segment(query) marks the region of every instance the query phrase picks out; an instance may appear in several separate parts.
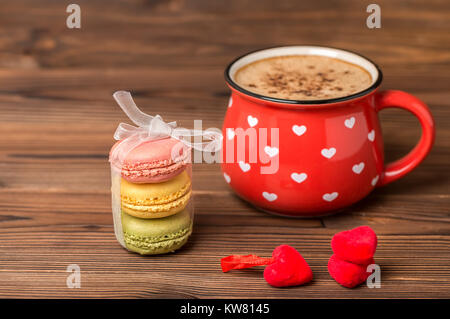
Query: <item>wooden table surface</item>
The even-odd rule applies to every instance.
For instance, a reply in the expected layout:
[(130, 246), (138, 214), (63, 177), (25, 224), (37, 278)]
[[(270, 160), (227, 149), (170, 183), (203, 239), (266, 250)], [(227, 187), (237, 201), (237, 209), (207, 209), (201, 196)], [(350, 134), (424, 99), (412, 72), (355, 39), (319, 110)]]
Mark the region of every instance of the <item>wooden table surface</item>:
[[(93, 297), (198, 298), (221, 297), (300, 298), (333, 298), (450, 297), (450, 203), (449, 188), (450, 132), (450, 4), (446, 1), (377, 1), (382, 10), (382, 29), (366, 28), (366, 6), (373, 1), (310, 1), (228, 0), (118, 1), (78, 0), (82, 13), (81, 30), (69, 29), (65, 26), (67, 1), (47, 0), (1, 0), (0, 14), (0, 297)], [(202, 119), (205, 127), (221, 127), (229, 93), (223, 78), (223, 70), (232, 59), (248, 51), (271, 45), (312, 44), (333, 46), (356, 51), (373, 59), (383, 68), (385, 78), (382, 87), (406, 90), (427, 102), (435, 118), (437, 129), (435, 146), (426, 160), (407, 177), (373, 192), (364, 200), (340, 214), (329, 217), (297, 220), (275, 217), (256, 210), (236, 197), (226, 185), (218, 165), (198, 164), (194, 166), (195, 230), (188, 244), (176, 254), (152, 257), (142, 257), (122, 249), (114, 237), (110, 198), (110, 173), (107, 158), (116, 125), (129, 121), (112, 99), (112, 92), (121, 89), (132, 90), (137, 102), (147, 113), (163, 115), (166, 120), (177, 120), (182, 127), (193, 127), (193, 119)], [(341, 287), (329, 276), (326, 266), (331, 253), (330, 242), (333, 233), (361, 225), (370, 225), (380, 237), (375, 260), (382, 268), (382, 288), (373, 290), (363, 286), (352, 290)], [(269, 256), (275, 246), (284, 243), (292, 245), (302, 253), (314, 272), (315, 280), (306, 286), (278, 290), (267, 285), (258, 269), (223, 274), (220, 270), (220, 258), (235, 253)], [(421, 135), (418, 121), (406, 111), (387, 110), (381, 114), (387, 161), (399, 158), (411, 149)], [(81, 269), (81, 288), (68, 289), (66, 285), (68, 264), (78, 264)]]

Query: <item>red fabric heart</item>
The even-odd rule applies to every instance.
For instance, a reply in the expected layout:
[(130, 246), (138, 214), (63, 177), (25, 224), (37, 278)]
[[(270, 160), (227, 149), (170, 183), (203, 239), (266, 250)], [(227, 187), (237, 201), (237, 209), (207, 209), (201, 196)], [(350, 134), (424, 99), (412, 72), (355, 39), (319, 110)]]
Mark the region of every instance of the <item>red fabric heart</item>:
[(313, 274), (309, 266), (299, 252), (292, 247), (287, 245), (281, 245), (274, 250), (272, 255), (275, 260), (276, 261), (265, 268), (264, 273), (264, 278), (269, 284), (275, 287), (282, 287), (302, 285), (312, 280)]
[(274, 249), (271, 258), (263, 258), (253, 255), (248, 255), (244, 256), (240, 255), (233, 255), (221, 259), (221, 265), (223, 273), (233, 269), (240, 269), (263, 265), (268, 265), (264, 271), (264, 278), (269, 284), (275, 287), (281, 287), (301, 285), (312, 280), (313, 274), (309, 266), (298, 251), (288, 245), (281, 245)]
[(343, 286), (348, 288), (352, 288), (357, 286), (366, 281), (371, 272), (367, 272), (367, 266), (374, 263), (373, 257), (366, 265), (356, 264), (342, 260), (335, 255), (332, 255), (328, 263), (328, 270), (332, 278), (334, 278), (337, 282)]
[(350, 230), (341, 232), (334, 235), (331, 242), (331, 246), (334, 253), (338, 258), (353, 263), (363, 265), (367, 265), (373, 257), (377, 246), (377, 237), (374, 231), (369, 226), (361, 226)]

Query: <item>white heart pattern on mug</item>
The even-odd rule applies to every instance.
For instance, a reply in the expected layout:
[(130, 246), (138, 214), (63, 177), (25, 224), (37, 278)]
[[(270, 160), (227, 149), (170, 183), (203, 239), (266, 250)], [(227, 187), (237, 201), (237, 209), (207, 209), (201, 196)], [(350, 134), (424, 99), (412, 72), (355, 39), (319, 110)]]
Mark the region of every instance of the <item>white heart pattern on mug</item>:
[(277, 199), (278, 197), (277, 195), (273, 193), (263, 192), (262, 195), (267, 201), (271, 202)]
[(300, 136), (304, 134), (306, 132), (307, 128), (305, 125), (297, 126), (299, 125), (293, 125), (292, 128), (293, 132), (298, 136)]
[(231, 178), (227, 173), (223, 173), (224, 178), (228, 184), (229, 182), (230, 184)]
[(362, 172), (365, 166), (364, 162), (361, 162), (361, 163), (353, 165), (352, 170), (354, 173), (359, 174)]
[(227, 137), (230, 141), (231, 140), (235, 137), (235, 131), (231, 128), (227, 128)]
[(375, 137), (375, 132), (376, 131), (372, 130), (368, 133), (368, 139), (372, 142), (374, 141)]
[(274, 157), (279, 153), (279, 149), (275, 147), (265, 146), (264, 148), (264, 152), (270, 157)]
[(254, 127), (255, 126), (258, 124), (258, 120), (257, 118), (250, 115), (248, 115), (247, 120), (250, 127)]
[(335, 155), (336, 151), (336, 149), (332, 147), (332, 148), (327, 149), (327, 148), (322, 149), (321, 152), (322, 156), (326, 157), (326, 158), (330, 159)]
[(330, 202), (334, 200), (338, 197), (338, 192), (334, 192), (332, 193), (328, 193), (324, 194), (322, 198), (323, 198), (323, 200)]
[(246, 163), (242, 161), (239, 161), (239, 166), (243, 172), (245, 172), (249, 171), (251, 167), (250, 164)]
[(379, 175), (378, 175), (374, 177), (371, 182), (371, 185), (374, 186), (378, 183), (379, 177)]
[(295, 172), (291, 174), (291, 179), (298, 183), (301, 183), (307, 179), (307, 174), (305, 173), (295, 173)]
[(228, 103), (228, 107), (230, 108), (232, 106), (233, 102), (233, 100), (231, 96)]
[(351, 128), (349, 129), (353, 128), (353, 127), (355, 123), (355, 117), (350, 117), (352, 118), (349, 118), (344, 121), (344, 125), (348, 128)]

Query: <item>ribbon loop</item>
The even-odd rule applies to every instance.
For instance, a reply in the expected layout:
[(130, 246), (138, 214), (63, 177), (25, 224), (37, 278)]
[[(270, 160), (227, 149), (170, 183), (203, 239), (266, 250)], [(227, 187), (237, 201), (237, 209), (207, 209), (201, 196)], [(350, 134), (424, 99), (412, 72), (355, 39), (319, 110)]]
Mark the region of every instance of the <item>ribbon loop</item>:
[(118, 91), (113, 94), (114, 98), (119, 105), (125, 113), (136, 125), (140, 127), (144, 127), (149, 124), (153, 117), (141, 111), (137, 106), (132, 98), (130, 92), (124, 91)]
[[(216, 152), (220, 150), (222, 146), (222, 133), (212, 130), (190, 130), (185, 128), (177, 127), (176, 121), (166, 123), (160, 115), (152, 116), (145, 113), (140, 110), (135, 103), (130, 93), (126, 91), (118, 91), (113, 94), (114, 99), (130, 119), (138, 127), (124, 123), (120, 123), (114, 134), (114, 139), (119, 140), (124, 140), (111, 152), (110, 161), (117, 161), (121, 164), (125, 157), (124, 153), (127, 153), (140, 144), (145, 141), (172, 137), (180, 141), (190, 148), (193, 148), (200, 151), (211, 152)], [(195, 137), (205, 138), (208, 142), (191, 142), (190, 138), (197, 138)]]

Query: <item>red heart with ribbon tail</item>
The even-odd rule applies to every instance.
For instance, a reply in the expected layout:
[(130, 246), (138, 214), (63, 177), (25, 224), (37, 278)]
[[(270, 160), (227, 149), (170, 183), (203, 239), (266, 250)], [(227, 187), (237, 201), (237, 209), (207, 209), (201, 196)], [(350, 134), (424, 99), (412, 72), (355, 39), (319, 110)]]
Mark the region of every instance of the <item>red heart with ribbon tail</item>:
[(278, 287), (296, 286), (304, 284), (312, 280), (313, 274), (309, 266), (299, 252), (289, 245), (282, 245), (275, 248), (270, 258), (264, 258), (253, 255), (232, 255), (221, 259), (221, 266), (224, 273), (234, 269), (241, 269), (259, 266), (267, 265), (264, 271), (264, 278), (271, 286)]

